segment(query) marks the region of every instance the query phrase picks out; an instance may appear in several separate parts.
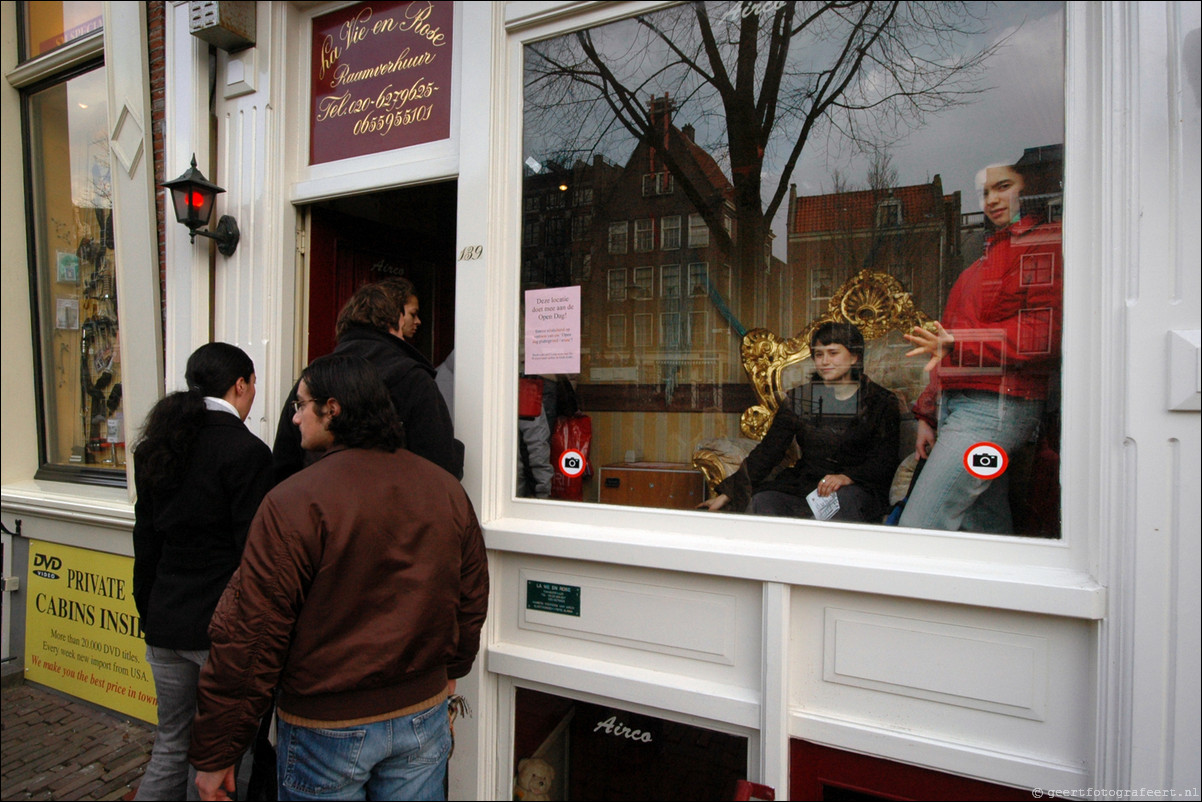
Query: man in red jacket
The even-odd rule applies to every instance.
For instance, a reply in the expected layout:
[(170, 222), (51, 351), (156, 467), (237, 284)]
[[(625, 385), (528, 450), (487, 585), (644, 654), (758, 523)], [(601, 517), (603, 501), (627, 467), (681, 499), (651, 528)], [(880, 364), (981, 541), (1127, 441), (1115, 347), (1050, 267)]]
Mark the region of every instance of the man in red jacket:
[(278, 770), (280, 799), (441, 799), (451, 742), (447, 706), (457, 678), (467, 675), (476, 655), (488, 597), (487, 561), (480, 527), (469, 499), (453, 476), (399, 446), (402, 432), (384, 386), (370, 364), (358, 357), (334, 354), (316, 360), (302, 373), (294, 406), (303, 449), (321, 454), (319, 461), (281, 483), (266, 496), (251, 526), (243, 558), (214, 613), (210, 630), (212, 649), (201, 678), (190, 753), (203, 799), (225, 799), (234, 786), (234, 763), (252, 741), (260, 719), (278, 686)]

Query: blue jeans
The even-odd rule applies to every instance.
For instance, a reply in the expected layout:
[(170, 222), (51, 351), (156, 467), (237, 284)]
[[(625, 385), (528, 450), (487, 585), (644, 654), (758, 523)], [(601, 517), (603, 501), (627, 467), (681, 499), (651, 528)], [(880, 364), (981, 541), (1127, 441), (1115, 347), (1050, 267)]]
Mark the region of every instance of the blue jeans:
[(196, 699), (199, 674), (208, 656), (208, 651), (175, 650), (147, 645), (146, 659), (152, 670), (157, 699), (158, 724), (152, 754), (138, 788), (136, 800), (200, 800), (194, 781), (195, 774), (188, 763), (187, 754), (190, 745), (192, 724), (196, 709)]
[(1009, 497), (1009, 472), (992, 479), (978, 479), (967, 471), (963, 461), (965, 452), (979, 442), (991, 442), (1000, 446), (1012, 457), (1017, 449), (1034, 439), (1043, 411), (1044, 401), (1019, 399), (985, 391), (950, 391), (944, 394), (942, 415), (936, 442), (914, 487), (899, 522), (899, 526), (950, 531), (960, 530), (996, 534), (1014, 534)]
[(443, 800), (447, 762), (452, 746), (447, 702), (443, 701), (425, 711), (380, 722), (335, 729), (313, 728), (289, 724), (281, 717), (278, 721), (277, 768), (280, 800)]

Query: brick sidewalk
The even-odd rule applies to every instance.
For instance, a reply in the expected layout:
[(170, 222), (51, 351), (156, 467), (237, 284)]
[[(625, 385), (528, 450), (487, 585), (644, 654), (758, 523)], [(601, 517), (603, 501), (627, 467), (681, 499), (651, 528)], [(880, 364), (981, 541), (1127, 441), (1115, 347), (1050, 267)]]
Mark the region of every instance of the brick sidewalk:
[(0, 747), (0, 797), (4, 800), (119, 800), (129, 795), (140, 779), (152, 747), (154, 728), (149, 724), (107, 711), (37, 685), (19, 683), (2, 689), (2, 739)]

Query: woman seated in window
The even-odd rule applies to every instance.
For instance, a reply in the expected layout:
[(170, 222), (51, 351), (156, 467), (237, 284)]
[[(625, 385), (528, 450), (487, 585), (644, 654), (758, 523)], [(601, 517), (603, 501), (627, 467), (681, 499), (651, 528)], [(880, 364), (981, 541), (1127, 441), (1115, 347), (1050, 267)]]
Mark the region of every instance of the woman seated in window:
[[(778, 409), (768, 433), (735, 473), (717, 486), (718, 495), (699, 506), (711, 510), (730, 508), (754, 514), (804, 518), (819, 517), (842, 521), (879, 521), (887, 511), (889, 487), (899, 460), (899, 414), (897, 397), (863, 375), (864, 338), (853, 324), (828, 322), (816, 329), (809, 344), (816, 369), (811, 381), (790, 391)], [(794, 441), (800, 447), (800, 459), (793, 465), (774, 473)]]

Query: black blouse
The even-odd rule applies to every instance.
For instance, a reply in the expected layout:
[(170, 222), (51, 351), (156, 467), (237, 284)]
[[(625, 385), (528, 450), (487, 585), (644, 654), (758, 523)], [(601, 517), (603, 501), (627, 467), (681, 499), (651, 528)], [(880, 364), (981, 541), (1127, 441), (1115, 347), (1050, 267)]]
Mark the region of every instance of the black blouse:
[[(845, 474), (883, 504), (887, 504), (889, 488), (899, 460), (899, 402), (894, 394), (864, 377), (858, 390), (851, 398), (841, 401), (836, 398), (832, 388), (821, 382), (808, 383), (790, 391), (776, 413), (769, 431), (736, 473), (718, 485), (717, 491), (728, 495), (735, 510), (744, 510), (752, 494), (766, 490), (776, 490), (803, 497), (814, 489), (824, 475)], [(792, 466), (773, 474), (794, 441), (800, 447), (800, 459)]]

